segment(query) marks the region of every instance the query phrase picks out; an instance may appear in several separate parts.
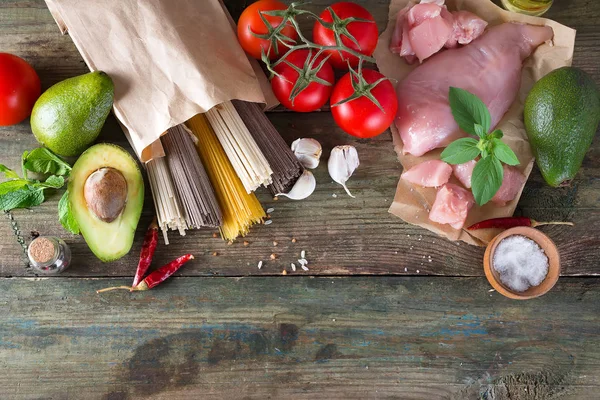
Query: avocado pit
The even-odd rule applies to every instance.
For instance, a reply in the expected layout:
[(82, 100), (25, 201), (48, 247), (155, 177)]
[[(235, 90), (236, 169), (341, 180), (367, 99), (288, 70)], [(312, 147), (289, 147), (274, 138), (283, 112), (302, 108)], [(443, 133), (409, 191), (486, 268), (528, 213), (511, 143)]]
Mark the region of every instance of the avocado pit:
[(96, 217), (105, 222), (109, 223), (115, 220), (121, 213), (125, 206), (127, 198), (127, 183), (121, 172), (113, 168), (107, 167), (99, 169), (91, 174), (87, 179), (84, 186), (84, 197), (88, 208)]

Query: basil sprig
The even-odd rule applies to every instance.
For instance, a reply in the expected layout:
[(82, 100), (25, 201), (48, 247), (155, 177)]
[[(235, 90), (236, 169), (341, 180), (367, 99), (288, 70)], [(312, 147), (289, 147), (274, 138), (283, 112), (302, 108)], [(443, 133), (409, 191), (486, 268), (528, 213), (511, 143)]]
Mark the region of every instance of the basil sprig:
[[(0, 172), (7, 180), (0, 183), (0, 210), (7, 211), (18, 208), (29, 208), (42, 204), (45, 199), (45, 189), (62, 189), (72, 169), (69, 164), (46, 148), (37, 148), (31, 151), (25, 151), (21, 157), (22, 178), (13, 170), (0, 163)], [(59, 220), (65, 229), (74, 234), (79, 234), (79, 228), (71, 213), (70, 207), (67, 197), (69, 192), (65, 192), (58, 205)], [(50, 174), (45, 180), (29, 179), (28, 172), (46, 175)]]
[(511, 148), (502, 141), (503, 133), (499, 128), (490, 133), (491, 126), (491, 116), (487, 107), (477, 96), (461, 88), (450, 87), (449, 94), (449, 101), (452, 114), (460, 129), (469, 134), (477, 137), (477, 139), (472, 137), (462, 138), (451, 143), (441, 154), (441, 159), (448, 164), (462, 164), (480, 157), (474, 168), (471, 180), (472, 191), (477, 204), (481, 206), (490, 201), (501, 186), (503, 178), (503, 168), (502, 163), (513, 166), (519, 164), (519, 160)]

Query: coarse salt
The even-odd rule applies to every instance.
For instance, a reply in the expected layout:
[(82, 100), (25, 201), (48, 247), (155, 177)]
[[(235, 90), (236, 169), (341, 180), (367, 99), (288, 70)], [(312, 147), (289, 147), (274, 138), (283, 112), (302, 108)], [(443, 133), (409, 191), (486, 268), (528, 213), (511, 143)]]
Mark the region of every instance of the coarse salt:
[(309, 271), (309, 268), (307, 267), (303, 264), (302, 266), (301, 264), (301, 268), (305, 271)]
[(259, 271), (262, 267), (263, 263), (263, 261), (259, 261), (257, 266), (258, 266)]
[(521, 235), (512, 235), (502, 240), (497, 246), (493, 256), (492, 265), (494, 269), (500, 276), (501, 282), (511, 289), (517, 292), (522, 292), (533, 286), (537, 286), (542, 283), (548, 273), (549, 265), (549, 261), (547, 256), (541, 247), (534, 241)]
[(276, 210), (273, 208), (268, 208), (266, 211), (266, 213), (270, 214), (271, 213)]
[(303, 257), (303, 259), (305, 258), (305, 254), (306, 254), (305, 250), (302, 250), (300, 255), (302, 259)]
[(293, 270), (295, 273), (296, 269), (296, 265), (293, 263), (291, 263), (292, 272)]
[(266, 220), (264, 223), (264, 225), (270, 225), (272, 222), (272, 220)]

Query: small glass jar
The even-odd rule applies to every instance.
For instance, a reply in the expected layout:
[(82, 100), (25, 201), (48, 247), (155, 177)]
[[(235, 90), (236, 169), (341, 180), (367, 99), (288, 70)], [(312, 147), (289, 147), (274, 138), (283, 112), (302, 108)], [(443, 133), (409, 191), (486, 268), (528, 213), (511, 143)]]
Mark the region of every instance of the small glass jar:
[(552, 5), (554, 0), (502, 0), (502, 4), (507, 10), (533, 16), (540, 16), (547, 12)]
[(33, 269), (38, 273), (46, 275), (54, 275), (59, 274), (69, 266), (71, 261), (71, 252), (65, 241), (57, 237), (45, 236), (40, 236), (32, 241), (28, 248), (28, 258)]

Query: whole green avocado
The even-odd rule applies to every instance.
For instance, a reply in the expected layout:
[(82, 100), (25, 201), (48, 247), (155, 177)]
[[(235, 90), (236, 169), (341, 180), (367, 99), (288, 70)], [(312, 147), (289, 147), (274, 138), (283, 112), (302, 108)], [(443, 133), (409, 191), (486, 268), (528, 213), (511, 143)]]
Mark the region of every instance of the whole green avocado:
[(574, 177), (579, 169), (596, 133), (600, 120), (600, 91), (590, 76), (580, 69), (572, 67), (563, 67), (550, 72), (536, 83), (526, 98), (524, 112), (524, 123), (537, 164), (546, 182), (553, 187), (568, 184)]
[(54, 85), (41, 95), (35, 104), (31, 116), (31, 129), (39, 143), (61, 156), (68, 157), (78, 156), (96, 140), (112, 107), (114, 98), (114, 85), (112, 80), (105, 72), (96, 71), (87, 74), (67, 79)]

